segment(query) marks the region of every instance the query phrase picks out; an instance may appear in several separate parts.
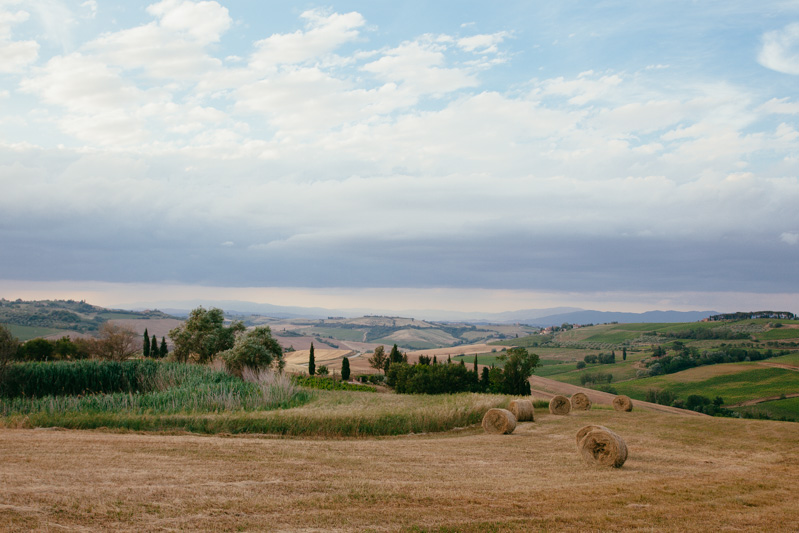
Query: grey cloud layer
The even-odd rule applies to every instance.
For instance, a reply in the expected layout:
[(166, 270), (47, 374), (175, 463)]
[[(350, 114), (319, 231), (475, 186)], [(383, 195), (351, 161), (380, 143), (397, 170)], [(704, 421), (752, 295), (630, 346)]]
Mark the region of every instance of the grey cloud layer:
[[(369, 48), (365, 20), (359, 13), (305, 12), (302, 29), (257, 40), (247, 58), (215, 58), (209, 45), (224, 38), (232, 19), (220, 4), (169, 1), (151, 5), (152, 23), (100, 36), (75, 51), (23, 68), (34, 59), (17, 60), (14, 95), (35, 100), (34, 107), (6, 112), (6, 118), (55, 130), (68, 148), (0, 136), (0, 243), (0, 271), (6, 279), (72, 279), (115, 281), (177, 281), (223, 285), (469, 287), (563, 290), (638, 290), (799, 291), (799, 280), (793, 271), (799, 257), (799, 141), (797, 97), (721, 80), (680, 80), (660, 68), (629, 72), (585, 72), (575, 76), (527, 77), (511, 88), (487, 88), (491, 68), (511, 60), (512, 32), (458, 36), (429, 34), (381, 48)], [(795, 28), (765, 36), (759, 62), (783, 73), (799, 63), (789, 52)], [(0, 47), (14, 44), (11, 30), (0, 33)]]

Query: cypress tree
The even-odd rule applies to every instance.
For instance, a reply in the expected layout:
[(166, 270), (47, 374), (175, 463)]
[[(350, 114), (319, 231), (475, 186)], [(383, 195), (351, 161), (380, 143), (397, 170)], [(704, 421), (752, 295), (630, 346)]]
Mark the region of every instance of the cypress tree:
[(345, 356), (342, 361), (342, 365), (341, 372), (342, 380), (347, 381), (349, 380), (350, 374), (350, 370), (349, 359)]
[(623, 347), (622, 357), (625, 361), (627, 356), (627, 351), (626, 347)]
[(159, 354), (159, 349), (157, 339), (155, 335), (153, 335), (151, 341), (152, 339), (152, 342), (150, 350), (150, 355), (156, 358)]
[(160, 351), (159, 355), (161, 359), (167, 357), (168, 353), (168, 348), (165, 339), (166, 338), (162, 336), (162, 338), (160, 347)]
[(151, 346), (150, 344), (150, 340), (147, 328), (146, 328), (144, 333), (143, 336), (143, 355), (145, 358), (150, 356), (150, 350)]
[(477, 354), (475, 354), (474, 359), (474, 372), (476, 376), (478, 373), (478, 358)]
[(391, 352), (390, 353), (389, 359), (391, 363), (397, 363), (402, 362), (402, 356), (399, 351), (398, 348), (397, 344), (395, 343), (392, 348)]
[(310, 376), (311, 376), (315, 375), (316, 367), (315, 368), (314, 348), (313, 343), (311, 343), (310, 350), (308, 370)]

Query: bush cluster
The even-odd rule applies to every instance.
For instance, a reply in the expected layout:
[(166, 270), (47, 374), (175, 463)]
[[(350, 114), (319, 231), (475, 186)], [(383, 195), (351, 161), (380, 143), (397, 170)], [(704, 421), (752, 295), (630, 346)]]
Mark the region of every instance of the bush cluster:
[(293, 382), (299, 386), (315, 389), (328, 390), (365, 391), (363, 392), (376, 392), (376, 388), (369, 386), (348, 383), (337, 379), (320, 376), (295, 376), (292, 377)]

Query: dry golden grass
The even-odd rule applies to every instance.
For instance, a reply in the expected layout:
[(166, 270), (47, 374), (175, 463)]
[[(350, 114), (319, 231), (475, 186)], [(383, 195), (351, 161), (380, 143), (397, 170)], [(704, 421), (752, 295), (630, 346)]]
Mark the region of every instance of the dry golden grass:
[[(177, 531), (552, 531), (715, 531), (719, 530), (792, 531), (799, 520), (794, 486), (799, 483), (798, 424), (763, 421), (687, 417), (648, 412), (619, 413), (601, 408), (563, 418), (539, 411), (536, 423), (521, 423), (511, 436), (485, 435), (480, 427), (445, 434), (374, 439), (294, 439), (31, 430), (0, 430), (0, 531)], [(625, 436), (630, 455), (623, 468), (610, 470), (589, 468), (575, 451), (574, 434), (586, 424), (601, 424)]]

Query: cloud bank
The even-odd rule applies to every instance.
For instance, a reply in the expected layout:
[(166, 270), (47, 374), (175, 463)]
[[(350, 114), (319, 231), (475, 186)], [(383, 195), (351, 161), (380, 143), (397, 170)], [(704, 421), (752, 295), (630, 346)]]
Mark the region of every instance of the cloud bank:
[[(563, 49), (563, 44), (529, 47), (519, 26), (481, 32), (477, 23), (435, 33), (406, 31), (400, 37), (387, 40), (365, 14), (350, 10), (312, 9), (301, 13), (281, 32), (236, 38), (246, 25), (243, 15), (217, 1), (164, 0), (142, 9), (138, 23), (118, 24), (88, 34), (69, 50), (30, 38), (35, 17), (24, 1), (0, 5), (0, 89), (0, 244), (0, 271), (5, 279), (191, 283), (234, 286), (334, 287), (436, 287), (570, 291), (710, 291), (799, 292), (796, 274), (799, 185), (799, 102), (796, 92), (743, 83), (733, 75), (692, 76), (664, 61), (607, 66), (576, 72), (514, 68), (522, 59)], [(748, 63), (765, 66), (776, 76), (799, 75), (799, 22), (762, 32), (760, 49), (752, 48)], [(84, 20), (101, 19), (104, 5), (85, 1)]]

